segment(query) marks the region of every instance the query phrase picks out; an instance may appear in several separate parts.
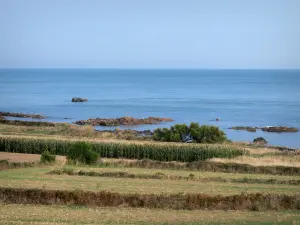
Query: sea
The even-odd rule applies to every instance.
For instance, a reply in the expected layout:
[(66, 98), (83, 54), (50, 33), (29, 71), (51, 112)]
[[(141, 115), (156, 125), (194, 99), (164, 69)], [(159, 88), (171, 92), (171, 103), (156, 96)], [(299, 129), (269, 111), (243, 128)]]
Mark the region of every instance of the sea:
[[(48, 116), (47, 121), (62, 122), (67, 122), (71, 123), (77, 120), (84, 120), (90, 118), (113, 118), (127, 116), (142, 118), (150, 116), (171, 118), (175, 121), (153, 125), (121, 126), (120, 129), (152, 130), (163, 127), (169, 127), (174, 124), (196, 122), (203, 124), (218, 126), (226, 133), (228, 138), (234, 141), (252, 141), (257, 137), (264, 137), (270, 144), (295, 148), (300, 148), (300, 132), (294, 133), (270, 133), (261, 131), (253, 132), (230, 130), (231, 126), (288, 126), (300, 129), (300, 70), (214, 70), (192, 69), (0, 69), (0, 111), (42, 114)], [(71, 103), (72, 97), (81, 97), (88, 98), (88, 102), (80, 103)], [(117, 127), (102, 127), (98, 126), (94, 129), (103, 130), (114, 129)]]

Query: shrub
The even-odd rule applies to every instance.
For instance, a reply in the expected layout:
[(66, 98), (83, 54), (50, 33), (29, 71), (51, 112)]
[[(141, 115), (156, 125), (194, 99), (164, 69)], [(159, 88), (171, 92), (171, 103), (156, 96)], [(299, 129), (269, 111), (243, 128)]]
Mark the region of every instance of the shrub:
[(69, 151), (68, 150), (67, 158), (69, 162), (72, 161), (76, 163), (92, 164), (96, 162), (98, 158), (98, 154), (92, 150), (91, 146), (89, 143), (85, 142), (78, 142), (71, 146), (71, 147)]
[(227, 140), (225, 133), (218, 128), (219, 127), (205, 125), (201, 126), (197, 123), (191, 123), (189, 127), (185, 124), (177, 124), (173, 126), (169, 129), (166, 128), (162, 129), (156, 129), (154, 132), (154, 140), (158, 141), (175, 142), (181, 142), (183, 141), (183, 137), (189, 135), (191, 136), (194, 142), (201, 143), (221, 143)]
[(55, 155), (51, 155), (49, 151), (44, 151), (41, 156), (41, 160), (40, 158), (41, 163), (51, 163), (55, 161), (56, 157)]

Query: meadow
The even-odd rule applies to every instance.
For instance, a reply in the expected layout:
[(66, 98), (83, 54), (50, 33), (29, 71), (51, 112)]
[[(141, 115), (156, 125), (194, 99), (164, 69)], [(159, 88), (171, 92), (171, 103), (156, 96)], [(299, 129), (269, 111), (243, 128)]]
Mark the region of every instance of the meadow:
[[(195, 144), (163, 143), (146, 140), (128, 140), (118, 137), (110, 138), (98, 136), (72, 135), (43, 133), (45, 128), (36, 128), (36, 134), (22, 131), (36, 127), (31, 127), (2, 124), (0, 128), (11, 129), (0, 133), (0, 220), (5, 224), (169, 224), (300, 224), (300, 178), (299, 153), (239, 143), (213, 144)], [(66, 157), (71, 145), (79, 141), (90, 142), (93, 150), (99, 153), (100, 159), (93, 165), (77, 164), (68, 164)], [(57, 155), (55, 163), (40, 163), (40, 154), (45, 151)], [(14, 133), (19, 128), (21, 133)]]

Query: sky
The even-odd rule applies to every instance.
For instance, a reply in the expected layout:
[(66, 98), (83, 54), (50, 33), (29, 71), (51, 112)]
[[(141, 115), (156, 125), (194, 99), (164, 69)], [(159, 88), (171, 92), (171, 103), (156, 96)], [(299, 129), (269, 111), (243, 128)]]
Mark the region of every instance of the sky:
[(178, 68), (235, 69), (300, 69), (300, 0), (148, 0), (21, 0), (0, 0), (0, 68)]

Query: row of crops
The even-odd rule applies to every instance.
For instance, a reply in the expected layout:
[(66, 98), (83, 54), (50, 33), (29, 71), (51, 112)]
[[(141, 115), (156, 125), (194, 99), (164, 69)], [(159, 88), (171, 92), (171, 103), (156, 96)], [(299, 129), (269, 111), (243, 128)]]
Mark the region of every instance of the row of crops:
[[(212, 158), (233, 158), (242, 155), (246, 153), (243, 149), (239, 149), (235, 147), (226, 145), (204, 145), (190, 144), (164, 145), (154, 144), (124, 143), (93, 142), (92, 142), (89, 143), (95, 152), (99, 153), (100, 157), (111, 158), (145, 159), (148, 159), (160, 161), (171, 161), (190, 162)], [(40, 154), (48, 150), (51, 154), (62, 155), (67, 155), (68, 152), (76, 142), (72, 141), (57, 139), (58, 140), (46, 139), (18, 138), (9, 137), (0, 137), (0, 151), (22, 153)]]

